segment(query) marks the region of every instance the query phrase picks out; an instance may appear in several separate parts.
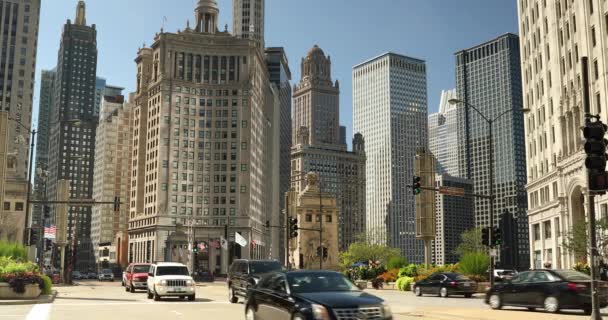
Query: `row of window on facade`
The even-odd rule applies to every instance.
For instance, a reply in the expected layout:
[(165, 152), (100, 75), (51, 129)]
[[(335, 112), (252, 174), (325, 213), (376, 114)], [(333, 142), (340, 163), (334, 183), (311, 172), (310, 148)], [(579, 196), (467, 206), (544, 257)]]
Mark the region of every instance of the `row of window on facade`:
[(24, 203), (22, 202), (15, 202), (13, 206), (11, 202), (4, 202), (3, 206), (3, 210), (6, 211), (11, 211), (11, 208), (14, 208), (14, 211), (19, 212), (25, 211), (24, 210)]

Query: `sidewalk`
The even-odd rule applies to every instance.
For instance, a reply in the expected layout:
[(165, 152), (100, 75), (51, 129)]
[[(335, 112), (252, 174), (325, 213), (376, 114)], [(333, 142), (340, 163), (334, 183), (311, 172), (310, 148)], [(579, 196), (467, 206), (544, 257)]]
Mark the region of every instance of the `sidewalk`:
[(13, 305), (27, 305), (42, 304), (53, 303), (57, 295), (57, 291), (53, 289), (52, 294), (48, 295), (42, 295), (37, 298), (38, 299), (24, 300), (26, 299), (20, 300), (0, 300), (0, 306)]
[[(438, 307), (434, 308), (420, 308), (413, 312), (399, 313), (395, 313), (395, 320), (425, 319), (434, 320), (511, 320), (519, 318), (525, 319), (544, 320), (557, 320), (580, 319), (587, 319), (588, 317), (577, 311), (568, 311), (557, 314), (552, 314), (541, 311), (535, 312), (530, 312), (525, 309), (511, 309), (495, 311), (490, 309), (484, 310), (465, 309), (455, 308)], [(608, 314), (604, 313), (601, 315), (605, 318)]]

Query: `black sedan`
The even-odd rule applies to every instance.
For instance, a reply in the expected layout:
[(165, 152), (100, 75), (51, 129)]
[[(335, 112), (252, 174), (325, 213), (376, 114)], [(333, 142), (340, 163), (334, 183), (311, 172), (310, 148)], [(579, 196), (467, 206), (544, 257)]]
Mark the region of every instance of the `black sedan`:
[(474, 281), (463, 275), (455, 273), (436, 273), (423, 280), (416, 282), (413, 289), (416, 296), (421, 296), (424, 294), (429, 294), (438, 295), (441, 297), (445, 298), (451, 295), (463, 295), (469, 299), (473, 294), (477, 292), (477, 283)]
[(388, 306), (384, 304), (382, 299), (362, 291), (354, 285), (340, 273), (328, 271), (293, 271), (289, 272), (281, 272), (268, 275), (261, 279), (257, 285), (249, 290), (245, 311), (246, 320), (333, 320), (356, 319), (379, 320), (393, 320), (392, 314)]
[[(555, 313), (563, 309), (583, 309), (587, 314), (591, 314), (590, 277), (582, 273), (571, 270), (536, 270), (520, 273), (512, 279), (495, 285), (487, 292), (485, 300), (493, 309), (499, 309), (505, 306), (525, 307), (532, 311), (538, 308), (543, 308), (548, 312)], [(600, 282), (599, 299), (602, 309), (608, 305), (608, 288), (605, 282)]]

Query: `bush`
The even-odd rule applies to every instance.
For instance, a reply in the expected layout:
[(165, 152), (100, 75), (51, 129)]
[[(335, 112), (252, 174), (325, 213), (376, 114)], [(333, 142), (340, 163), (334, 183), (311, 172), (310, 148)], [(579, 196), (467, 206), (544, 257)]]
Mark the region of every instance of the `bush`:
[(386, 272), (385, 272), (378, 276), (378, 278), (382, 279), (385, 283), (391, 282), (395, 282), (398, 278), (399, 269), (392, 269)]
[(19, 244), (15, 243), (11, 243), (5, 242), (0, 241), (0, 257), (10, 258), (17, 261), (27, 261), (27, 249), (23, 246)]
[(461, 259), (459, 264), (459, 268), (462, 273), (470, 277), (485, 277), (490, 263), (490, 258), (487, 254), (480, 252), (476, 253), (469, 253), (464, 255)]
[(407, 264), (407, 262), (405, 258), (401, 256), (395, 256), (391, 258), (387, 264), (387, 268), (388, 270), (395, 269), (399, 269), (406, 266)]
[(411, 289), (411, 285), (414, 281), (414, 278), (410, 277), (401, 277), (397, 280), (396, 285), (397, 289), (401, 291), (410, 291)]
[(34, 272), (38, 271), (38, 267), (36, 264), (29, 262), (17, 262), (9, 258), (3, 257), (0, 260), (0, 279), (3, 274), (12, 274), (21, 273)]
[(44, 275), (41, 276), (41, 277), (43, 281), (43, 286), (45, 287), (41, 288), (42, 290), (42, 294), (46, 295), (50, 295), (52, 292), (52, 281), (48, 276)]
[(410, 264), (406, 266), (401, 268), (398, 275), (399, 278), (404, 277), (414, 277), (418, 275), (418, 265), (414, 264)]
[(41, 290), (45, 290), (45, 284), (43, 279), (40, 274), (31, 272), (24, 272), (20, 273), (1, 274), (0, 277), (3, 282), (7, 282), (15, 293), (24, 293), (26, 285), (33, 284), (37, 284)]
[(581, 263), (579, 262), (574, 265), (573, 269), (579, 272), (584, 273), (588, 275), (592, 274), (591, 273), (590, 266), (585, 263)]

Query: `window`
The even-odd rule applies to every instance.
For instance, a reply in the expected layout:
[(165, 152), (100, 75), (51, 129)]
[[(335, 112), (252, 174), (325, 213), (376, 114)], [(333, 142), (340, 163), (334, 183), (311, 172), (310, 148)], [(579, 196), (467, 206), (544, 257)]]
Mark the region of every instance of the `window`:
[(247, 186), (242, 186), (240, 187), (241, 193), (246, 193), (247, 191)]
[(535, 224), (534, 226), (533, 224), (534, 240), (536, 241), (540, 240), (540, 226), (539, 224)]
[(16, 202), (15, 205), (15, 211), (23, 211), (24, 209), (24, 204), (21, 202)]
[(555, 228), (555, 232), (557, 237), (561, 236), (560, 235), (560, 225), (559, 218), (555, 218), (554, 222)]
[(550, 221), (546, 221), (543, 223), (544, 233), (544, 238), (547, 239), (551, 239), (552, 237), (551, 223)]
[(11, 206), (10, 202), (4, 202), (4, 206), (3, 207), (5, 211), (10, 211)]
[(333, 221), (332, 217), (333, 219), (332, 215), (326, 215), (326, 222), (330, 223)]
[(592, 27), (591, 30), (591, 34), (593, 47), (595, 47), (597, 43), (596, 35), (595, 31), (595, 27)]
[(306, 222), (312, 222), (312, 214), (306, 214), (305, 219)]
[(593, 2), (595, 0), (588, 0), (589, 6), (589, 10), (590, 14), (593, 14), (594, 13), (594, 9)]
[(596, 105), (597, 113), (600, 114), (601, 112), (601, 97), (600, 93), (596, 93)]
[(599, 76), (599, 69), (598, 62), (596, 59), (594, 62), (594, 79), (597, 80), (598, 80)]

